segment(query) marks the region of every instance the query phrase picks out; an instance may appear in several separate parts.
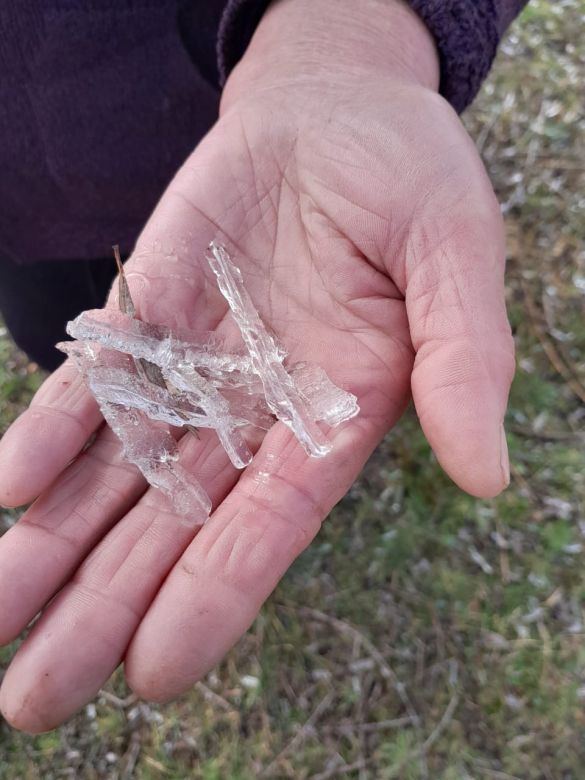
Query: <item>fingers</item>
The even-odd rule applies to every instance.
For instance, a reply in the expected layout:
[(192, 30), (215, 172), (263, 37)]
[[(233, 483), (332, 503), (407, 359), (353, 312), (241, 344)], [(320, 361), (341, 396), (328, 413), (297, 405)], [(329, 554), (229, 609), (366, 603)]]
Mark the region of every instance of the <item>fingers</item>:
[[(0, 708), (6, 719), (17, 728), (35, 732), (54, 728), (94, 696), (120, 662), (133, 633), (168, 571), (194, 536), (194, 529), (186, 527), (172, 512), (166, 499), (157, 491), (149, 490), (133, 509), (116, 525), (87, 558), (72, 580), (53, 600), (18, 651), (4, 678), (0, 692)], [(238, 476), (213, 432), (202, 430), (200, 440), (188, 435), (181, 442), (181, 464), (196, 473), (216, 503)]]
[(70, 361), (67, 361), (48, 378), (37, 392), (28, 410), (23, 413), (8, 430), (0, 442), (0, 503), (6, 506), (18, 506), (29, 502), (47, 488), (74, 457), (79, 453), (102, 419), (95, 401), (82, 382), (77, 371)]
[[(202, 160), (200, 151), (178, 174), (175, 181), (161, 200), (139, 239), (137, 249), (126, 265), (128, 281), (140, 318), (150, 322), (205, 332), (213, 328), (224, 317), (227, 307), (217, 292), (208, 297), (201, 265), (205, 248), (218, 231), (213, 217), (221, 214), (226, 232), (242, 221), (241, 198), (234, 196), (233, 208), (224, 213), (225, 190), (233, 184), (209, 173), (199, 173), (195, 166), (199, 159), (202, 172), (213, 170), (214, 166), (204, 161), (207, 157), (223, 159), (225, 151), (220, 138), (214, 142), (205, 141), (200, 148), (211, 147)], [(102, 420), (97, 405), (69, 360), (41, 386), (28, 410), (12, 425), (0, 442), (0, 505), (15, 506), (28, 503), (45, 490), (81, 449)], [(209, 209), (209, 217), (185, 194), (199, 179), (199, 198)], [(114, 286), (108, 305), (117, 306), (117, 285)]]
[[(226, 315), (227, 305), (213, 283), (211, 287), (206, 283), (204, 252), (211, 239), (222, 235), (242, 234), (247, 223), (256, 224), (257, 210), (255, 180), (247, 154), (226, 167), (225, 149), (232, 143), (225, 135), (235, 131), (224, 122), (205, 138), (179, 172), (161, 199), (138, 241), (136, 250), (126, 264), (126, 272), (132, 296), (141, 319), (173, 328), (183, 328), (204, 332), (214, 329)], [(76, 456), (101, 421), (97, 405), (81, 381), (71, 363), (68, 361), (47, 380), (34, 399), (30, 409), (15, 422), (0, 442), (0, 504), (15, 506), (30, 502), (51, 484), (64, 467)], [(117, 306), (117, 285), (113, 286), (108, 305)], [(237, 182), (251, 182), (247, 191), (239, 192)]]
[(514, 374), (514, 347), (505, 308), (503, 272), (505, 255), (500, 214), (485, 215), (478, 209), (477, 213), (455, 217), (435, 236), (429, 233), (419, 238), (416, 257), (411, 257), (412, 266), (406, 293), (406, 304), (412, 340), (416, 353), (412, 382), (413, 397), (423, 429), (441, 465), (459, 486), (473, 495), (487, 498), (497, 494), (509, 483), (509, 465), (503, 423), (509, 389)]
[(126, 673), (129, 683), (138, 694), (148, 699), (163, 700), (179, 695), (211, 669), (252, 623), (260, 607), (294, 559), (306, 548), (318, 531), (325, 516), (347, 490), (381, 435), (381, 431), (361, 416), (332, 434), (333, 450), (325, 459), (309, 459), (288, 429), (278, 423), (267, 435), (252, 465), (244, 472), (235, 488), (175, 565), (134, 637), (126, 656)]
[(130, 508), (145, 489), (145, 483), (138, 471), (123, 460), (119, 442), (107, 427), (103, 427), (93, 445), (71, 464), (27, 512), (0, 540), (0, 645), (14, 640), (71, 575), (89, 551)]

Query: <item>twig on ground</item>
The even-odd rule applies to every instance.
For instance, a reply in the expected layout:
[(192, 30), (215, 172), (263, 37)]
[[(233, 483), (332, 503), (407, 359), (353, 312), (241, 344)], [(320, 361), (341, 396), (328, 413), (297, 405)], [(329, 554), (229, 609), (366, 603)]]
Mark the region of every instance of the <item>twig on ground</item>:
[(225, 711), (228, 712), (235, 712), (236, 710), (225, 698), (215, 692), (202, 682), (196, 682), (195, 688), (201, 693), (205, 700), (215, 704)]
[[(415, 748), (406, 755), (396, 764), (387, 771), (384, 776), (389, 780), (401, 776), (401, 772), (409, 761), (416, 760), (427, 754), (451, 722), (460, 700), (460, 694), (457, 689), (453, 694), (441, 718), (433, 730), (420, 746)], [(337, 765), (319, 774), (312, 776), (309, 780), (328, 780), (363, 768), (373, 761), (373, 757), (366, 759), (361, 759), (355, 763), (342, 766)], [(518, 780), (510, 776), (510, 780)]]
[(427, 738), (423, 744), (423, 748), (426, 753), (430, 749), (445, 730), (451, 721), (459, 703), (460, 696), (459, 691), (456, 690), (453, 694), (451, 699), (443, 715), (435, 728)]
[(124, 698), (119, 697), (106, 690), (101, 689), (97, 695), (116, 708), (124, 710), (133, 705), (138, 701), (138, 696), (133, 693)]
[(124, 756), (125, 761), (124, 768), (121, 775), (122, 780), (131, 780), (141, 750), (141, 738), (139, 730), (132, 733), (129, 746)]
[(341, 765), (337, 764), (331, 767), (327, 770), (311, 777), (310, 780), (331, 780), (331, 778), (335, 778), (355, 771), (359, 771), (366, 768), (368, 764), (368, 760), (362, 758), (351, 764)]
[(567, 385), (580, 400), (585, 404), (585, 388), (576, 374), (573, 367), (568, 365), (548, 333), (543, 315), (539, 310), (534, 301), (526, 282), (520, 276), (520, 284), (526, 304), (527, 310), (534, 332), (551, 364), (565, 381)]
[(585, 434), (580, 432), (564, 431), (552, 431), (548, 430), (540, 431), (535, 431), (520, 425), (510, 424), (506, 426), (509, 431), (514, 434), (522, 437), (546, 442), (549, 441), (553, 442), (558, 441), (578, 444), (585, 442)]
[[(354, 642), (358, 640), (377, 665), (382, 676), (387, 680), (391, 681), (413, 725), (420, 743), (421, 739), (420, 718), (416, 711), (404, 685), (378, 649), (362, 632), (347, 622), (331, 616), (316, 609), (302, 606), (299, 610), (300, 614), (318, 621), (331, 625), (339, 632), (351, 638)], [(417, 754), (421, 761), (421, 777), (425, 778), (428, 772), (425, 761), (425, 754), (421, 744), (417, 750)]]
[(271, 762), (260, 772), (259, 777), (268, 777), (272, 771), (286, 755), (290, 753), (293, 749), (301, 744), (313, 729), (315, 725), (323, 713), (328, 709), (334, 698), (334, 693), (330, 690), (321, 700), (317, 705), (309, 717), (297, 733), (285, 746)]
[(389, 769), (385, 776), (388, 780), (392, 778), (399, 777), (405, 765), (410, 761), (420, 758), (421, 754), (425, 756), (448, 726), (452, 719), (459, 702), (460, 696), (459, 692), (455, 691), (444, 713), (436, 726), (420, 747), (415, 748), (411, 751), (394, 766)]
[(414, 725), (411, 716), (405, 716), (405, 717), (383, 720), (377, 722), (361, 723), (353, 723), (330, 725), (323, 727), (320, 731), (326, 734), (339, 734), (364, 733), (364, 734), (403, 728)]
[(474, 760), (473, 762), (479, 772), (495, 780), (522, 780), (518, 776), (509, 774), (503, 771), (494, 769), (490, 767), (483, 765), (480, 761)]
[(404, 686), (379, 650), (362, 632), (347, 622), (326, 614), (316, 609), (308, 607), (301, 607), (298, 611), (302, 615), (332, 626), (339, 632), (354, 640), (359, 640), (362, 646), (375, 662), (384, 678), (392, 682), (406, 710), (414, 725), (420, 725), (420, 718), (416, 712), (409, 698)]
[(519, 487), (524, 493), (527, 497), (534, 499), (536, 495), (535, 491), (531, 485), (528, 481), (518, 469), (517, 469), (512, 462), (510, 465), (510, 471), (513, 481), (518, 484)]

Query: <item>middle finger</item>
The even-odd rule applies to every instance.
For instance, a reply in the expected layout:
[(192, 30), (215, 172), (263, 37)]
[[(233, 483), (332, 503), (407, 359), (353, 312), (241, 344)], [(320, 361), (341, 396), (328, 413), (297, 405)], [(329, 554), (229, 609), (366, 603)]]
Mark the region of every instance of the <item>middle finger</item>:
[[(54, 599), (18, 651), (6, 673), (0, 692), (0, 708), (9, 722), (27, 731), (42, 731), (55, 727), (93, 697), (121, 661), (125, 650), (140, 621), (168, 572), (194, 537), (196, 530), (182, 525), (167, 500), (157, 491), (149, 489), (135, 507), (111, 530), (83, 563), (73, 578)], [(189, 435), (181, 441), (181, 464), (197, 476), (216, 505), (236, 481), (238, 475), (212, 431), (202, 431), (200, 441)]]

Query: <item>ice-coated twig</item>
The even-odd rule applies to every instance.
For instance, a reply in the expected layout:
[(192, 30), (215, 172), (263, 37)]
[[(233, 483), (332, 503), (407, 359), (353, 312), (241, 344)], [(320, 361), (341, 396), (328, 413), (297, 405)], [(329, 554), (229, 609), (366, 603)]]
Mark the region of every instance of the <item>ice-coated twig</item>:
[(225, 248), (219, 244), (211, 242), (206, 256), (209, 264), (216, 277), (219, 288), (228, 304), (241, 332), (243, 340), (249, 353), (254, 370), (261, 379), (267, 404), (273, 413), (291, 429), (308, 454), (317, 457), (322, 457), (330, 451), (331, 446), (313, 419), (309, 416), (308, 411), (291, 377), (282, 364), (283, 354), (273, 338), (266, 330), (244, 285), (241, 271), (232, 262)]

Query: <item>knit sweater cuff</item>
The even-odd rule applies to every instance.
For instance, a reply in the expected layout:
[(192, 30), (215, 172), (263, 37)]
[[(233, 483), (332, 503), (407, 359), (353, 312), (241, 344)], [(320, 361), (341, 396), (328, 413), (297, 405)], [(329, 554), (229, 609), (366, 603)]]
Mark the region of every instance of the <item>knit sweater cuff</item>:
[(440, 58), (440, 92), (458, 112), (462, 112), (474, 99), (494, 60), (501, 34), (528, 0), (408, 0), (409, 4), (425, 23), (435, 40)]
[(232, 69), (242, 57), (263, 14), (272, 0), (227, 0), (219, 25), (217, 38), (216, 51), (220, 86), (223, 87)]
[[(489, 71), (497, 50), (499, 40), (506, 27), (525, 5), (528, 0), (406, 0), (425, 23), (435, 40), (439, 54), (441, 71), (440, 92), (458, 112), (463, 111), (472, 101)], [(231, 70), (243, 55), (256, 27), (270, 0), (227, 0), (219, 25), (216, 50), (220, 84), (224, 84)]]

